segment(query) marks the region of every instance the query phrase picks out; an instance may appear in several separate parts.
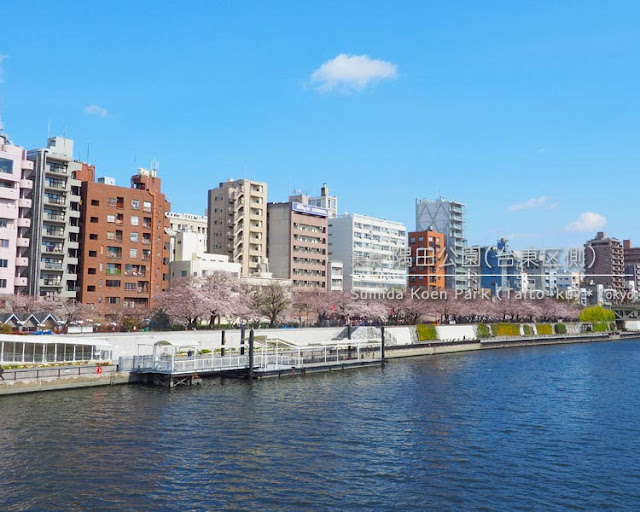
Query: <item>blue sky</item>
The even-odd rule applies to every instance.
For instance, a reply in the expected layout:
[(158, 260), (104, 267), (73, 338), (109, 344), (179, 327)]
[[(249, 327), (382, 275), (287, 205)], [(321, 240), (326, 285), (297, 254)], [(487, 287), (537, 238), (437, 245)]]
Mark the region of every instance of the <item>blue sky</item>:
[(3, 3), (0, 71), (3, 121), (14, 142), (29, 148), (43, 146), (49, 123), (52, 135), (65, 133), (76, 141), (76, 158), (85, 159), (88, 145), (99, 175), (110, 175), (125, 185), (135, 168), (159, 159), (163, 185), (175, 211), (204, 213), (207, 189), (228, 178), (245, 177), (269, 182), (269, 200), (284, 200), (294, 187), (315, 194), (325, 181), (339, 197), (341, 210), (398, 220), (414, 228), (414, 198), (443, 196), (467, 203), (469, 243), (492, 243), (497, 236), (511, 236), (515, 247), (571, 246), (591, 237), (599, 227), (620, 238), (639, 239), (635, 178), (640, 165), (640, 5), (636, 2), (371, 2), (243, 2), (239, 1), (131, 2), (26, 2), (11, 0)]

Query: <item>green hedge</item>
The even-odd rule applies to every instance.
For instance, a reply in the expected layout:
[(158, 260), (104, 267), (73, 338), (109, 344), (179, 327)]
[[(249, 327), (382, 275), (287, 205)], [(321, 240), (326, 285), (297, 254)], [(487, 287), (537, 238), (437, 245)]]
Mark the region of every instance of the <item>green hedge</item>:
[(606, 332), (609, 330), (609, 326), (608, 322), (598, 322), (593, 324), (593, 331), (596, 332)]
[(435, 325), (431, 324), (421, 324), (417, 326), (418, 341), (434, 341), (438, 339)]
[(565, 324), (561, 323), (557, 323), (556, 325), (555, 323), (555, 330), (556, 334), (567, 334), (567, 328)]
[(498, 323), (493, 325), (493, 335), (497, 337), (500, 336), (520, 336), (520, 328), (519, 324), (502, 323)]
[(478, 338), (483, 339), (491, 337), (491, 330), (489, 326), (483, 323), (480, 323), (477, 327), (477, 334)]
[(537, 331), (538, 335), (549, 335), (553, 334), (553, 329), (551, 325), (549, 324), (537, 324)]
[(524, 336), (532, 336), (533, 334), (533, 330), (531, 326), (527, 324), (524, 324), (523, 327)]

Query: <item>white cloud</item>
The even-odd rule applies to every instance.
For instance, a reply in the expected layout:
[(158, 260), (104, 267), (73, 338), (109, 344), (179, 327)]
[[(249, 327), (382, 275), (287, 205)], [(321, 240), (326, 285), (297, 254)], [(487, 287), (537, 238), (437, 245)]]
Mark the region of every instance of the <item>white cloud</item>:
[(0, 55), (0, 83), (2, 83), (4, 82), (3, 77), (3, 68), (2, 64), (3, 62), (7, 57), (7, 55), (1, 54)]
[(311, 81), (320, 91), (330, 91), (339, 88), (350, 90), (361, 90), (370, 83), (385, 79), (394, 79), (398, 77), (397, 66), (384, 60), (372, 59), (365, 55), (355, 55), (342, 54), (324, 63), (311, 75)]
[(543, 196), (536, 198), (532, 198), (526, 201), (521, 203), (517, 203), (510, 205), (506, 210), (511, 212), (521, 210), (530, 209), (541, 208), (547, 204), (549, 198), (545, 196)]
[(582, 212), (575, 221), (570, 222), (565, 228), (567, 231), (582, 232), (594, 231), (603, 228), (607, 223), (606, 217), (597, 213), (591, 212)]
[(84, 109), (85, 114), (98, 116), (99, 117), (107, 117), (109, 113), (107, 108), (99, 106), (95, 104), (87, 105)]

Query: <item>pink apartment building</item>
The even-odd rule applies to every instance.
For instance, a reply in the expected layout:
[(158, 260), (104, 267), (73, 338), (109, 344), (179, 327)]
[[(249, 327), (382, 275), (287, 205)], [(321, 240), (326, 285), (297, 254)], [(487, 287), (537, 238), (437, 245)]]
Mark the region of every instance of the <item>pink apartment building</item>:
[(33, 180), (33, 162), (27, 160), (27, 153), (22, 147), (13, 145), (0, 126), (0, 294), (27, 293), (29, 253), (31, 226), (31, 215)]

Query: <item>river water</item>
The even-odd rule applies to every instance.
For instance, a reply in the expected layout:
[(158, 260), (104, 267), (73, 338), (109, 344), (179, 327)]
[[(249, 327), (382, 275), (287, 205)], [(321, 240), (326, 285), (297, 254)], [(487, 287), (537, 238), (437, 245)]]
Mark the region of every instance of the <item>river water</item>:
[(272, 511), (613, 510), (640, 510), (640, 344), (636, 341), (497, 350), (392, 361), (385, 369), (375, 368), (257, 382), (208, 380), (202, 387), (169, 391), (148, 387), (126, 386), (56, 392), (0, 398), (0, 503), (3, 511), (129, 510), (133, 511), (246, 510)]

